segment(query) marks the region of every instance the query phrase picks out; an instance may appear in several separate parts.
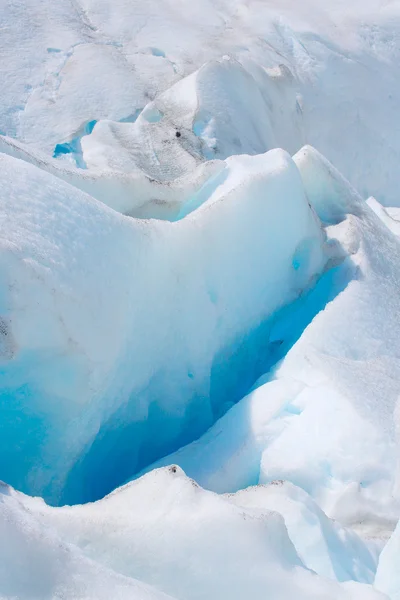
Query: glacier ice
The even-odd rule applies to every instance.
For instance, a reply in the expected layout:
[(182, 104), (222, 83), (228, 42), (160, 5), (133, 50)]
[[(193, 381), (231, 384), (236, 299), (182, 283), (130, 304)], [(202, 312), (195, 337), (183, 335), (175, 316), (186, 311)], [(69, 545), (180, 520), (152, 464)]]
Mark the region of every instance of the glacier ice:
[(400, 597), (400, 582), (398, 568), (400, 549), (400, 524), (397, 524), (397, 526), (388, 542), (381, 553), (375, 579), (375, 587), (379, 590), (387, 594), (391, 600), (398, 600)]
[(0, 152), (17, 158), (34, 165), (87, 193), (111, 208), (126, 215), (142, 218), (155, 218), (165, 220), (176, 220), (184, 204), (201, 190), (213, 176), (218, 174), (224, 167), (223, 161), (216, 160), (200, 163), (195, 170), (186, 175), (169, 181), (167, 185), (153, 179), (141, 171), (122, 173), (112, 170), (91, 171), (79, 169), (48, 156), (39, 150), (34, 149), (11, 138), (0, 135)]
[(275, 150), (262, 156), (229, 158), (206, 202), (177, 223), (132, 220), (124, 217), (36, 167), (2, 154), (1, 218), (2, 248), (1, 278), (5, 290), (2, 302), (3, 385), (7, 393), (3, 398), (1, 416), (1, 477), (25, 491), (43, 496), (53, 502), (74, 502), (98, 498), (148, 463), (200, 434), (262, 373), (262, 355), (268, 351), (268, 319), (278, 309), (293, 300), (321, 272), (326, 261), (322, 228), (307, 202), (299, 172), (287, 153)]
[[(9, 488), (0, 490), (0, 527), (7, 526), (10, 539), (15, 540), (16, 548), (26, 543), (27, 531), (31, 533), (30, 544), (37, 544), (38, 535), (44, 531), (33, 565), (28, 563), (31, 546), (18, 558), (3, 550), (5, 561), (1, 566), (14, 568), (17, 560), (24, 570), (24, 580), (19, 580), (9, 572), (0, 579), (0, 593), (31, 587), (27, 595), (17, 596), (24, 600), (36, 592), (43, 599), (56, 597), (61, 590), (72, 598), (104, 598), (110, 589), (114, 598), (142, 598), (158, 600), (170, 598), (240, 600), (244, 598), (263, 599), (267, 590), (270, 600), (288, 600), (295, 597), (299, 600), (384, 600), (384, 596), (373, 590), (371, 586), (350, 582), (340, 585), (336, 581), (320, 576), (305, 568), (289, 536), (281, 515), (266, 508), (258, 515), (237, 497), (237, 506), (226, 498), (202, 489), (176, 466), (156, 470), (114, 492), (96, 503), (69, 507), (53, 508), (46, 505), (42, 499), (27, 497)], [(92, 589), (87, 597), (85, 587), (75, 589), (81, 577)], [(66, 555), (69, 559), (64, 570), (59, 564)], [(156, 592), (162, 588), (169, 596)]]
[[(176, 467), (154, 471), (97, 503), (56, 509), (5, 488), (5, 507), (23, 539), (25, 528), (52, 528), (43, 555), (60, 539), (72, 550), (68, 594), (74, 594), (76, 577), (88, 583), (97, 568), (107, 585), (132, 593), (142, 582), (176, 598), (244, 597), (252, 572), (252, 598), (262, 597), (267, 586), (278, 600), (286, 597), (379, 598), (369, 585), (374, 577), (380, 541), (366, 542), (333, 522), (318, 508), (368, 537), (390, 531), (400, 510), (394, 497), (397, 446), (389, 426), (396, 401), (393, 363), (390, 356), (376, 368), (392, 369), (385, 391), (386, 409), (373, 405), (374, 389), (370, 389), (371, 407), (365, 412), (366, 386), (378, 377), (369, 358), (375, 348), (368, 343), (368, 356), (356, 355), (363, 379), (346, 378), (346, 368), (330, 370), (329, 357), (351, 352), (347, 336), (350, 326), (372, 331), (353, 317), (352, 306), (373, 289), (379, 295), (386, 280), (376, 251), (371, 259), (367, 249), (379, 247), (386, 260), (390, 248), (394, 265), (399, 241), (324, 158), (308, 147), (292, 159), (280, 150), (261, 155), (228, 158), (219, 174), (211, 178), (207, 194), (183, 203), (181, 219), (173, 223), (135, 220), (122, 216), (68, 184), (27, 162), (2, 154), (2, 277), (3, 283), (2, 330), (3, 393), (2, 400), (2, 476), (19, 487), (56, 503), (90, 500), (103, 495), (154, 458), (147, 448), (162, 455), (176, 444), (184, 447), (157, 464), (179, 463), (200, 484), (217, 492), (235, 492), (250, 485), (284, 479), (292, 483), (256, 487), (227, 497), (200, 491), (214, 505), (236, 504), (252, 523), (248, 549), (243, 544), (247, 535), (239, 526), (237, 544), (224, 533), (237, 526), (213, 515), (210, 527), (222, 546), (215, 555), (204, 549), (199, 531), (208, 539), (205, 514), (201, 513), (198, 527), (192, 515), (200, 488)], [(257, 544), (262, 519), (278, 530), (279, 545), (264, 551)], [(196, 442), (183, 446), (224, 413), (267, 368), (248, 396), (230, 409)], [(171, 540), (163, 551), (155, 519), (174, 530), (161, 536), (179, 541), (171, 554)], [(167, 499), (168, 480), (175, 475), (182, 486)], [(33, 517), (30, 526), (18, 517), (19, 501)], [(279, 570), (290, 565), (294, 572), (284, 585)], [(179, 537), (171, 511), (173, 506), (179, 523), (188, 514)], [(54, 586), (63, 586), (64, 571), (55, 570)], [(41, 576), (32, 585), (42, 585), (44, 596), (51, 585)], [(262, 565), (276, 561), (272, 581)], [(147, 271), (151, 260), (158, 266), (156, 279)], [(381, 344), (391, 339), (380, 323)], [(227, 557), (227, 548), (240, 548), (240, 555)], [(194, 558), (193, 538), (199, 542), (199, 558)], [(12, 591), (16, 578), (3, 576)], [(318, 349), (322, 342), (329, 343), (329, 354)], [(156, 312), (162, 292), (164, 311)], [(196, 385), (208, 392), (196, 397)], [(343, 318), (346, 324), (337, 331), (335, 324)], [(160, 515), (160, 498), (168, 504)], [(174, 305), (178, 319), (171, 328)], [(88, 562), (74, 558), (82, 551)], [(134, 277), (120, 277), (135, 268)], [(181, 502), (190, 490), (187, 508)], [(168, 550), (169, 561), (157, 553)], [(361, 315), (370, 324), (368, 310)], [(98, 341), (106, 334), (107, 346)], [(142, 531), (148, 517), (148, 534)], [(17, 560), (7, 554), (10, 566)], [(390, 335), (397, 335), (392, 321)]]
[[(397, 315), (400, 310), (397, 284), (399, 280), (400, 248), (399, 241), (327, 161), (314, 150), (306, 148), (293, 158), (299, 168), (308, 198), (319, 216), (326, 222), (327, 245), (333, 252), (329, 268), (310, 292), (291, 305), (281, 318), (277, 315), (269, 334), (270, 340), (279, 343), (277, 355), (270, 365), (270, 371), (258, 381), (253, 390), (198, 440), (159, 461), (157, 465), (176, 463), (204, 487), (219, 492), (234, 492), (241, 488), (278, 479), (288, 480), (307, 491), (329, 515), (367, 535), (390, 534), (399, 516), (397, 461), (397, 440), (395, 428), (400, 372), (396, 351), (398, 331)], [(321, 185), (325, 196), (324, 202), (319, 194)], [(300, 326), (300, 337), (296, 336), (296, 327)]]
[(287, 481), (277, 480), (267, 485), (262, 485), (246, 488), (228, 496), (232, 502), (251, 511), (255, 515), (262, 515), (268, 510), (280, 513), (283, 517), (291, 540), (304, 564), (320, 575), (340, 581), (346, 581), (353, 580), (366, 583), (373, 583), (377, 564), (377, 548), (370, 547), (353, 532), (342, 527), (336, 522), (329, 519), (305, 491)]
[[(257, 68), (251, 69), (248, 63), (257, 63), (262, 69), (274, 69), (281, 64), (292, 73), (297, 94), (297, 110), (300, 116), (303, 143), (310, 143), (328, 157), (363, 195), (372, 195), (390, 207), (398, 203), (396, 170), (399, 157), (399, 128), (397, 114), (399, 96), (398, 1), (383, 4), (380, 0), (354, 0), (350, 5), (340, 0), (325, 4), (311, 0), (297, 4), (289, 0), (280, 5), (271, 0), (262, 3), (256, 0), (230, 2), (202, 0), (181, 10), (167, 0), (150, 0), (144, 6), (142, 0), (78, 0), (55, 7), (47, 0), (24, 0), (20, 5), (8, 2), (3, 13), (1, 76), (5, 82), (0, 99), (0, 132), (18, 139), (51, 155), (56, 145), (64, 143), (75, 137), (85, 123), (102, 120), (121, 121), (140, 110), (182, 78), (191, 74), (207, 62), (227, 56), (239, 62), (257, 79)], [(285, 143), (292, 143), (297, 134), (289, 135), (282, 130)], [(280, 105), (273, 102), (274, 120), (279, 119)]]
[(400, 215), (398, 206), (400, 2), (369, 0), (295, 3), (291, 0), (199, 0), (195, 3), (144, 0), (3, 1), (0, 32), (0, 476), (0, 576), (1, 600), (117, 599), (180, 600), (398, 600), (400, 489), (399, 452), (399, 357)]
[[(202, 485), (217, 492), (234, 492), (249, 485), (283, 479), (294, 482), (255, 488), (225, 498), (202, 491), (212, 504), (236, 504), (253, 524), (255, 537), (270, 510), (283, 514), (284, 522), (270, 515), (266, 522), (280, 523), (279, 542), (261, 564), (277, 561), (272, 581), (258, 561), (264, 555), (251, 533), (247, 550), (242, 544), (247, 535), (238, 528), (239, 544), (229, 540), (224, 532), (236, 527), (218, 519), (221, 548), (216, 555), (200, 547), (192, 570), (182, 557), (194, 561), (193, 511), (197, 501), (183, 508), (180, 487), (160, 516), (160, 498), (167, 500), (165, 478), (177, 477), (186, 490), (201, 490), (176, 467), (153, 472), (93, 505), (56, 509), (6, 488), (6, 497), (18, 498), (35, 521), (29, 525), (19, 518), (13, 499), (5, 502), (22, 537), (26, 528), (52, 528), (42, 554), (47, 557), (56, 539), (73, 548), (67, 597), (75, 593), (76, 577), (89, 584), (97, 568), (107, 587), (134, 594), (143, 582), (176, 598), (244, 597), (252, 571), (252, 598), (262, 597), (266, 586), (278, 600), (288, 597), (379, 598), (379, 594), (366, 585), (374, 580), (379, 541), (367, 543), (329, 520), (319, 508), (367, 536), (390, 531), (399, 511), (393, 495), (397, 448), (389, 426), (395, 401), (394, 371), (386, 384), (386, 414), (381, 405), (363, 410), (367, 382), (348, 379), (337, 368), (332, 372), (318, 347), (326, 339), (331, 353), (346, 354), (339, 334), (357, 326), (365, 333), (371, 331), (353, 317), (338, 331), (334, 325), (352, 309), (352, 287), (363, 285), (379, 294), (386, 280), (376, 251), (371, 259), (367, 249), (379, 247), (386, 260), (390, 248), (394, 265), (399, 241), (324, 158), (307, 147), (292, 159), (280, 150), (261, 155), (228, 158), (218, 176), (212, 176), (206, 192), (183, 203), (181, 219), (173, 223), (135, 220), (122, 216), (54, 176), (25, 161), (2, 154), (2, 278), (5, 283), (2, 313), (3, 406), (2, 419), (2, 475), (20, 488), (58, 503), (98, 498), (152, 459), (140, 463), (142, 447), (164, 453), (170, 445), (184, 445), (183, 426), (191, 440), (205, 415), (211, 425), (268, 368), (247, 397), (234, 406), (199, 439), (157, 464), (179, 463)], [(180, 538), (174, 521), (171, 525), (178, 545), (165, 563), (150, 506), (151, 497), (160, 523), (167, 525), (174, 505), (179, 522), (188, 513)], [(197, 413), (187, 415), (189, 392), (194, 393), (200, 357), (209, 397), (200, 397)], [(182, 283), (165, 266), (180, 266), (188, 296), (177, 305), (177, 320), (171, 329), (171, 308), (179, 299), (172, 282)], [(135, 528), (126, 530), (125, 503), (138, 520), (144, 539), (142, 544)], [(198, 314), (207, 314), (200, 302), (213, 311), (222, 303), (220, 317), (198, 322)], [(366, 363), (363, 379), (376, 377), (372, 363), (357, 354), (359, 367)], [(26, 585), (39, 585), (51, 597), (48, 580), (41, 576), (31, 584), (29, 570)], [(161, 361), (168, 346), (168, 363), (159, 362), (166, 378), (153, 375), (155, 359)], [(110, 508), (99, 531), (102, 507), (123, 498), (121, 505)], [(55, 570), (53, 585), (63, 589), (65, 571)], [(152, 256), (158, 261), (157, 279), (146, 273)], [(127, 356), (139, 326), (148, 333), (137, 335), (137, 351)], [(106, 534), (117, 530), (114, 513), (124, 531), (112, 541)], [(278, 569), (287, 568), (295, 569), (285, 585)], [(161, 288), (168, 303), (156, 318)], [(225, 546), (242, 549), (237, 557), (226, 558)], [(2, 576), (10, 590), (15, 594), (15, 577)], [(183, 332), (189, 330), (194, 346), (183, 344)], [(177, 338), (169, 338), (183, 320), (185, 327)], [(394, 367), (389, 354), (387, 365), (380, 360), (378, 369)], [(121, 279), (121, 273), (135, 269), (135, 277)], [(380, 324), (381, 344), (390, 338)], [(14, 449), (24, 443), (25, 461)], [(89, 543), (93, 509), (95, 538)], [(254, 317), (249, 311), (258, 301), (260, 309)], [(203, 513), (198, 519), (208, 540)], [(143, 284), (150, 287), (139, 305)], [(149, 518), (148, 533), (143, 533), (144, 518)], [(136, 365), (140, 384), (133, 388)], [(220, 555), (230, 574), (217, 564)], [(247, 270), (246, 250), (254, 270)], [(150, 599), (158, 592), (144, 588)], [(261, 274), (269, 273), (267, 288)], [(364, 291), (357, 288), (356, 304)], [(74, 558), (84, 552), (86, 562)], [(98, 342), (106, 334), (107, 346)], [(211, 521), (209, 531), (219, 531)], [(140, 255), (147, 257), (141, 269)], [(361, 316), (369, 322), (366, 308)], [(11, 566), (16, 559), (7, 554)]]
[[(252, 73), (238, 62), (228, 58), (208, 63), (161, 94), (152, 102), (145, 107), (134, 123), (119, 123), (108, 120), (98, 122), (91, 133), (82, 138), (83, 159), (90, 169), (107, 169), (123, 172), (134, 172), (138, 170), (159, 181), (170, 181), (191, 172), (202, 160), (222, 159), (239, 154), (261, 154), (272, 148), (281, 147), (293, 152), (302, 145), (301, 128), (293, 77), (288, 68), (270, 69), (269, 72), (254, 65), (248, 65), (259, 77), (254, 77)], [(273, 109), (280, 105), (279, 114)]]

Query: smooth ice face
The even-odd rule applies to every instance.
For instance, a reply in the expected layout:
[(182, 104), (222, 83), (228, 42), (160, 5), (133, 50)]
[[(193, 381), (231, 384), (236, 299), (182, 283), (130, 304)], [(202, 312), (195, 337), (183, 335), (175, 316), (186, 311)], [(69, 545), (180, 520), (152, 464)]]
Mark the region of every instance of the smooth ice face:
[(211, 180), (204, 198), (193, 196), (185, 210), (190, 213), (176, 223), (132, 220), (121, 216), (56, 178), (19, 160), (1, 154), (2, 173), (1, 238), (2, 322), (3, 392), (1, 408), (1, 477), (27, 491), (42, 495), (53, 502), (73, 502), (98, 498), (152, 461), (197, 437), (243, 394), (263, 371), (263, 357), (269, 355), (269, 318), (284, 305), (294, 300), (323, 268), (326, 260), (322, 227), (307, 203), (298, 169), (285, 152), (275, 151), (262, 156), (229, 158), (219, 176)]
[[(42, 494), (52, 505), (103, 498), (93, 503), (55, 509), (0, 482), (0, 595), (1, 599), (272, 600), (400, 600), (398, 527), (377, 560), (400, 515), (399, 421), (400, 258), (398, 193), (400, 70), (400, 1), (233, 0), (78, 0), (54, 3), (47, 0), (23, 0), (2, 3), (0, 35), (0, 208), (0, 477), (28, 492)], [(132, 476), (135, 480), (102, 497)]]
[(266, 485), (255, 486), (240, 491), (235, 494), (230, 494), (226, 497), (235, 504), (244, 507), (255, 516), (262, 515), (269, 510), (278, 512), (283, 516), (289, 536), (305, 566), (322, 576), (340, 581), (346, 581), (353, 580), (366, 583), (373, 583), (377, 564), (377, 551), (373, 552), (357, 535), (341, 526), (327, 517), (312, 498), (302, 489), (288, 482), (278, 480)]

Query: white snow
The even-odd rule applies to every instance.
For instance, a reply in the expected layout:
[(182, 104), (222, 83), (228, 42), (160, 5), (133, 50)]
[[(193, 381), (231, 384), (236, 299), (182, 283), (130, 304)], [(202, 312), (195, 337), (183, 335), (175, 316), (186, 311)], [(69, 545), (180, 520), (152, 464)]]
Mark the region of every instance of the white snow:
[[(102, 585), (110, 585), (115, 577), (116, 598), (125, 598), (123, 592), (132, 593), (131, 598), (167, 598), (137, 584), (137, 578), (176, 598), (217, 600), (221, 598), (262, 600), (267, 592), (270, 600), (289, 600), (295, 597), (299, 600), (385, 600), (369, 586), (353, 583), (340, 585), (335, 581), (316, 575), (304, 567), (288, 535), (283, 519), (278, 513), (267, 510), (257, 514), (245, 504), (236, 506), (222, 496), (203, 490), (176, 466), (154, 471), (93, 504), (59, 508), (48, 507), (41, 499), (30, 498), (7, 488), (0, 497), (0, 523), (7, 524), (9, 537), (19, 546), (24, 544), (27, 528), (35, 544), (38, 531), (46, 532), (35, 555), (35, 564), (26, 565), (24, 554), (19, 564), (27, 569), (24, 581), (15, 582), (17, 578), (8, 572), (0, 580), (0, 594), (5, 583), (14, 592), (18, 584), (22, 590), (33, 583), (37, 584), (41, 598), (56, 597), (64, 582), (58, 582), (67, 572), (70, 579), (67, 597), (75, 597), (74, 583), (85, 568), (90, 572), (84, 574), (85, 581), (92, 585), (90, 568), (97, 571), (99, 578), (92, 594)], [(69, 558), (66, 568), (60, 572), (59, 563), (68, 552)], [(7, 553), (5, 566), (15, 566), (16, 559)], [(54, 596), (47, 593), (51, 576)], [(87, 597), (106, 597), (104, 587), (99, 595)], [(28, 556), (35, 550), (24, 547)], [(57, 547), (61, 538), (65, 547)], [(24, 598), (36, 591), (32, 588)], [(18, 532), (23, 539), (16, 538)]]
[(112, 598), (116, 600), (168, 600), (168, 596), (140, 582), (122, 575), (92, 560), (83, 554), (81, 550), (67, 543), (58, 536), (55, 529), (41, 523), (32, 512), (30, 508), (34, 500), (17, 493), (12, 488), (0, 482), (0, 531), (2, 542), (0, 546), (0, 597), (6, 599), (30, 600), (36, 598), (43, 600), (52, 600), (56, 598), (69, 598), (78, 600), (108, 600)]
[[(75, 138), (86, 124), (101, 119), (122, 120), (132, 117), (162, 92), (206, 63), (227, 56), (239, 61), (259, 81), (255, 71), (285, 66), (294, 79), (290, 87), (296, 91), (302, 138), (297, 148), (289, 147), (298, 137), (283, 135), (286, 149), (292, 153), (305, 143), (311, 144), (326, 155), (364, 196), (373, 196), (390, 207), (398, 203), (396, 170), (400, 152), (397, 110), (399, 99), (399, 1), (389, 3), (378, 0), (355, 0), (350, 3), (339, 0), (322, 4), (314, 0), (298, 3), (288, 0), (278, 3), (274, 0), (201, 1), (192, 4), (155, 0), (144, 3), (140, 0), (78, 0), (55, 7), (49, 0), (24, 0), (20, 3), (7, 2), (3, 11), (0, 48), (2, 81), (7, 82), (0, 97), (0, 131), (52, 154), (56, 145)], [(283, 105), (271, 98), (275, 122)], [(235, 86), (235, 97), (246, 92), (238, 92), (239, 82)], [(256, 63), (258, 67), (249, 70), (249, 63)], [(266, 122), (257, 129), (267, 129)]]

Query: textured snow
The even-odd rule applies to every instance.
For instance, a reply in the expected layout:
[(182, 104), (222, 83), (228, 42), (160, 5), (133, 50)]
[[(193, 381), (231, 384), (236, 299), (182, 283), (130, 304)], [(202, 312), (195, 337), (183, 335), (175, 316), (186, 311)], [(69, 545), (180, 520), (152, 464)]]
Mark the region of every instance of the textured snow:
[[(143, 110), (134, 123), (121, 123), (110, 121), (101, 121), (96, 124), (91, 134), (83, 137), (81, 141), (84, 161), (88, 168), (107, 169), (124, 172), (141, 171), (160, 181), (169, 181), (192, 171), (202, 160), (223, 159), (236, 154), (261, 154), (272, 148), (283, 147), (294, 152), (301, 144), (298, 109), (293, 77), (288, 69), (283, 67), (268, 72), (255, 65), (251, 66), (255, 76), (237, 62), (228, 58), (208, 63), (161, 94)], [(276, 106), (280, 106), (280, 111), (276, 115)]]
[(278, 480), (268, 485), (261, 485), (244, 489), (228, 497), (236, 504), (251, 510), (254, 515), (262, 515), (268, 510), (280, 513), (284, 518), (288, 533), (299, 555), (306, 566), (320, 575), (340, 581), (354, 580), (373, 584), (376, 569), (377, 555), (376, 549), (370, 548), (353, 532), (344, 528), (334, 521), (329, 520), (320, 508), (304, 490), (286, 481)]
[[(115, 121), (134, 119), (135, 115), (162, 92), (209, 61), (229, 56), (242, 63), (247, 70), (249, 62), (271, 70), (283, 64), (293, 76), (297, 97), (302, 141), (297, 148), (285, 147), (290, 153), (306, 143), (312, 144), (327, 156), (363, 195), (372, 195), (389, 206), (397, 203), (396, 172), (400, 149), (397, 109), (399, 100), (399, 5), (397, 0), (387, 3), (376, 0), (356, 0), (350, 3), (339, 0), (322, 4), (314, 0), (297, 3), (287, 0), (278, 4), (273, 0), (202, 1), (190, 4), (155, 0), (143, 4), (142, 0), (79, 0), (61, 3), (56, 7), (48, 0), (24, 0), (20, 3), (6, 2), (2, 15), (1, 78), (7, 83), (2, 90), (0, 102), (0, 131), (52, 154), (56, 146), (80, 136), (88, 123), (108, 119)], [(295, 131), (292, 138), (283, 137), (290, 145), (297, 138)], [(279, 105), (274, 105), (274, 117), (279, 111)]]
[(79, 169), (48, 156), (42, 152), (36, 150), (8, 137), (0, 136), (0, 149), (2, 153), (21, 159), (69, 183), (75, 187), (87, 193), (117, 211), (134, 217), (174, 220), (178, 217), (183, 204), (193, 195), (199, 192), (211, 177), (218, 174), (224, 167), (224, 163), (217, 160), (201, 163), (191, 172), (184, 176), (173, 179), (166, 185), (151, 178), (142, 171), (123, 173), (111, 170), (90, 171)]
[(15, 492), (9, 486), (0, 483), (0, 533), (3, 542), (0, 546), (0, 597), (6, 599), (17, 598), (21, 600), (35, 599), (50, 600), (61, 598), (88, 600), (108, 600), (112, 598), (119, 600), (168, 600), (168, 596), (151, 588), (140, 582), (122, 575), (92, 560), (83, 554), (79, 548), (72, 546), (60, 538), (55, 529), (41, 523), (30, 510), (33, 500)]
[[(245, 504), (236, 506), (222, 496), (203, 490), (175, 466), (156, 470), (95, 503), (72, 507), (50, 508), (41, 499), (29, 498), (7, 487), (0, 496), (0, 522), (6, 525), (10, 539), (15, 540), (16, 547), (25, 544), (28, 529), (31, 545), (37, 543), (38, 532), (47, 532), (35, 554), (35, 563), (27, 565), (27, 559), (34, 550), (28, 546), (18, 559), (6, 552), (3, 576), (0, 581), (6, 593), (36, 585), (25, 596), (23, 590), (18, 597), (30, 598), (36, 593), (42, 598), (52, 598), (65, 591), (63, 577), (68, 576), (67, 597), (87, 597), (75, 592), (74, 583), (81, 576), (89, 586), (94, 573), (99, 575), (91, 597), (106, 598), (107, 585), (114, 584), (116, 592), (111, 597), (160, 599), (168, 597), (156, 594), (155, 589), (166, 590), (173, 598), (210, 599), (228, 598), (235, 600), (244, 598), (263, 599), (266, 592), (271, 600), (288, 600), (295, 597), (301, 600), (321, 599), (332, 600), (385, 600), (383, 596), (366, 585), (351, 583), (340, 585), (335, 581), (319, 576), (305, 568), (290, 539), (282, 516), (267, 509), (257, 515)], [(7, 570), (8, 565), (14, 568), (17, 561), (26, 570), (25, 579), (20, 581)], [(66, 553), (69, 559), (65, 570), (58, 567)], [(153, 585), (153, 589), (138, 585), (136, 578)], [(44, 566), (48, 571), (43, 575)]]

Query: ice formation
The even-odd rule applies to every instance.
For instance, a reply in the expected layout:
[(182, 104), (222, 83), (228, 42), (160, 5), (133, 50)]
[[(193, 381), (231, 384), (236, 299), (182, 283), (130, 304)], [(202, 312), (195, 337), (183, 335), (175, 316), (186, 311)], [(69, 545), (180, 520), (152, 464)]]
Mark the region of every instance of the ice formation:
[(228, 158), (223, 170), (207, 184), (208, 199), (202, 190), (181, 207), (189, 215), (175, 223), (135, 220), (119, 215), (64, 182), (27, 163), (1, 154), (0, 161), (3, 177), (1, 192), (2, 276), (4, 289), (2, 319), (3, 382), (7, 392), (0, 411), (4, 432), (0, 439), (2, 478), (26, 492), (42, 495), (53, 502), (75, 502), (95, 499), (108, 492), (134, 472), (173, 448), (199, 436), (262, 372), (262, 356), (268, 352), (269, 319), (278, 309), (294, 300), (323, 270), (326, 260), (322, 230), (305, 197), (301, 176), (289, 155), (275, 149), (264, 155)]
[(398, 207), (400, 3), (375, 0), (330, 3), (259, 0), (172, 2), (165, 0), (77, 0), (66, 2), (25, 0), (3, 3), (0, 35), (0, 425), (0, 600), (265, 600), (400, 600), (400, 581), (396, 568), (400, 559), (399, 391), (400, 387), (400, 211)]
[[(368, 585), (352, 582), (340, 584), (332, 578), (322, 577), (306, 568), (288, 534), (284, 519), (260, 500), (261, 510), (257, 513), (237, 496), (234, 501), (202, 489), (176, 466), (152, 471), (139, 480), (121, 488), (94, 504), (57, 508), (48, 507), (41, 499), (28, 497), (6, 487), (0, 489), (0, 514), (5, 524), (7, 537), (15, 541), (15, 552), (2, 548), (3, 589), (10, 597), (29, 598), (58, 598), (63, 593), (69, 598), (101, 598), (106, 597), (160, 600), (169, 598), (210, 599), (230, 598), (236, 600), (249, 597), (255, 600), (265, 598), (266, 591), (271, 600), (288, 600), (295, 597), (301, 600), (384, 600), (384, 596)], [(367, 561), (360, 568), (368, 569), (369, 553), (360, 541), (343, 532), (343, 536), (350, 536), (349, 544), (358, 545), (362, 551), (358, 562)], [(17, 565), (25, 575), (21, 581), (13, 572)], [(328, 530), (334, 527), (325, 516)], [(20, 546), (25, 547), (22, 556), (17, 552)], [(31, 563), (31, 553), (35, 553), (35, 563)], [(319, 510), (312, 506), (311, 513)], [(170, 594), (164, 596), (160, 589)]]
[[(294, 158), (300, 170), (308, 198), (324, 223), (337, 222), (327, 226), (327, 243), (334, 255), (327, 270), (312, 289), (276, 318), (269, 335), (270, 341), (279, 344), (271, 367), (281, 360), (267, 375), (259, 380), (253, 391), (234, 407), (201, 438), (157, 464), (176, 462), (203, 486), (219, 492), (230, 492), (256, 483), (284, 479), (301, 487), (313, 496), (328, 514), (346, 523), (373, 533), (375, 529), (391, 531), (398, 515), (399, 503), (394, 491), (397, 477), (397, 450), (394, 414), (396, 410), (400, 375), (396, 352), (396, 339), (399, 334), (396, 315), (400, 309), (397, 288), (400, 248), (398, 240), (333, 168), (314, 150), (305, 147)], [(215, 468), (215, 456), (219, 456), (219, 464)], [(310, 180), (310, 169), (314, 169), (314, 177)]]

